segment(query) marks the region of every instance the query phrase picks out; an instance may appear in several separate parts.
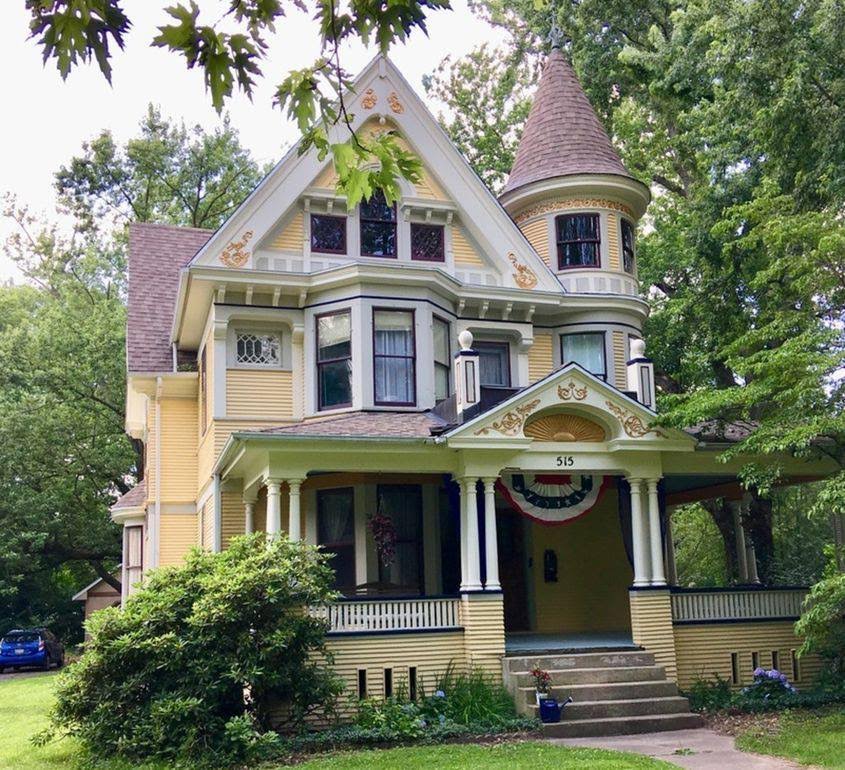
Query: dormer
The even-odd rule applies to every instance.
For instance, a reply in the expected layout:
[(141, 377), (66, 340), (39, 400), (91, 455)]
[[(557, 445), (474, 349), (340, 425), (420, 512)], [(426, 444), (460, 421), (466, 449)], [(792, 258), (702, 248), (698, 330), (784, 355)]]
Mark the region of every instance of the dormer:
[(648, 188), (629, 173), (621, 161), (608, 135), (591, 106), (571, 66), (559, 48), (555, 46), (549, 54), (509, 178), (500, 199), (525, 235), (569, 292), (638, 295), (635, 243), (636, 224), (644, 212), (650, 197)]

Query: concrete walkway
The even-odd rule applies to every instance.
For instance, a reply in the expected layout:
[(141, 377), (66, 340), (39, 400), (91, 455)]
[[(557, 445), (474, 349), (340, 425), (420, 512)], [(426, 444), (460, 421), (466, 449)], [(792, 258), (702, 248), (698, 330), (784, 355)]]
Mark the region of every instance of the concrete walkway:
[(692, 770), (794, 770), (807, 767), (783, 759), (742, 752), (735, 748), (733, 737), (721, 734), (706, 728), (624, 736), (571, 739), (549, 739), (552, 743), (560, 745), (590, 747), (644, 754)]

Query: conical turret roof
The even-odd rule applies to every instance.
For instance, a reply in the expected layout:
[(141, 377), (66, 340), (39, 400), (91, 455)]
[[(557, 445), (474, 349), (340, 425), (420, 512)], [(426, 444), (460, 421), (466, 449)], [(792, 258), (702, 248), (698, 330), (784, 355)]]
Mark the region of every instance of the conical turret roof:
[(633, 178), (624, 166), (582, 88), (570, 64), (558, 48), (553, 48), (548, 56), (504, 192), (509, 192), (531, 183), (560, 176), (583, 174), (611, 174)]

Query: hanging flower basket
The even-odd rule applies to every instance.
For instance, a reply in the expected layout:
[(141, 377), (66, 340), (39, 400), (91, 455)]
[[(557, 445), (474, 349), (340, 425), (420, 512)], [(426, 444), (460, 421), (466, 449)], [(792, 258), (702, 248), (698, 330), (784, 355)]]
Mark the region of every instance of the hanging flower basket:
[(376, 547), (376, 551), (380, 562), (384, 567), (390, 566), (393, 562), (395, 558), (395, 549), (397, 538), (396, 530), (392, 519), (380, 511), (375, 512), (377, 513), (371, 515), (368, 520), (368, 525)]

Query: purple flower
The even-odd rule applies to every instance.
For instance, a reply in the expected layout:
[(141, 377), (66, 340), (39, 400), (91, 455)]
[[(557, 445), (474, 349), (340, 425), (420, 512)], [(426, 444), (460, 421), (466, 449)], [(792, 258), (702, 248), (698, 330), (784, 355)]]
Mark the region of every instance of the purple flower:
[(787, 683), (788, 679), (786, 675), (782, 673), (781, 673), (779, 678), (782, 683)]
[(780, 678), (780, 674), (777, 670), (773, 669), (769, 671), (767, 675), (768, 675), (769, 679), (775, 680), (779, 680)]
[(754, 670), (753, 675), (755, 677), (761, 677), (765, 676), (766, 673), (764, 669), (760, 667), (758, 667)]
[(445, 692), (441, 690), (437, 690), (434, 694), (434, 697), (439, 698), (445, 698)]

